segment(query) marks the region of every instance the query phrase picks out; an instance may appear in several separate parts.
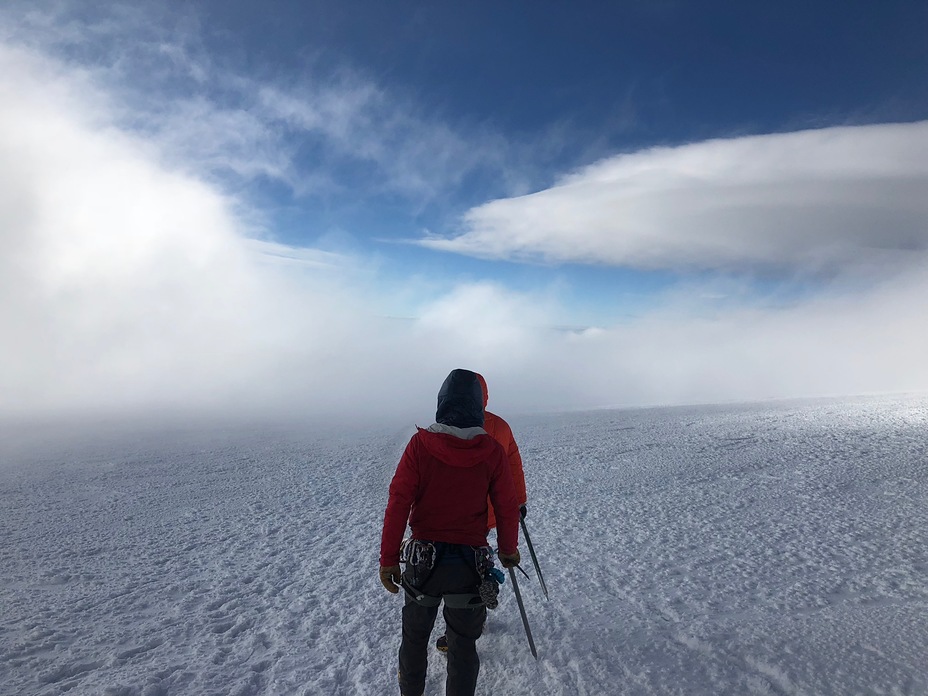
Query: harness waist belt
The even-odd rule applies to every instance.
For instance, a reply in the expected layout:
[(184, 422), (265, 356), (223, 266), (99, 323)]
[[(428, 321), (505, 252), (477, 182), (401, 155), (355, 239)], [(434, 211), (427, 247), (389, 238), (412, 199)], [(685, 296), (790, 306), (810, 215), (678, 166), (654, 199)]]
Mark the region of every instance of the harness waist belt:
[(439, 605), (443, 600), (448, 608), (457, 609), (475, 609), (485, 605), (485, 603), (479, 594), (471, 593), (461, 593), (447, 594), (437, 597), (424, 594), (416, 588), (406, 583), (404, 578), (401, 582), (402, 587), (411, 599), (422, 606), (429, 607), (434, 607)]

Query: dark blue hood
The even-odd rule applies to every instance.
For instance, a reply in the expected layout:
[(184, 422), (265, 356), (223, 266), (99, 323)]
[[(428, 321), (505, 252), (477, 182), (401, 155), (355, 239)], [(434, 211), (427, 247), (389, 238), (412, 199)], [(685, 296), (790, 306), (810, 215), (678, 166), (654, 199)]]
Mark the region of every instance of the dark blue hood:
[(437, 401), (436, 422), (460, 428), (482, 427), (484, 423), (483, 394), (481, 386), (476, 373), (463, 369), (455, 369), (448, 376), (443, 383), (439, 392)]

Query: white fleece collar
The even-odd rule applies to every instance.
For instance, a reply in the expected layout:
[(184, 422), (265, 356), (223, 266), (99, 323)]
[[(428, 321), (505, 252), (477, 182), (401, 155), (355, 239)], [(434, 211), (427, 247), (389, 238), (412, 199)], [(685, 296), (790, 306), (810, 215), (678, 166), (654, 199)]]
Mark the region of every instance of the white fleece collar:
[(434, 423), (426, 429), (430, 432), (443, 433), (465, 440), (470, 440), (480, 435), (486, 435), (487, 433), (483, 428), (478, 426), (465, 428), (461, 428), (453, 426), (438, 423)]

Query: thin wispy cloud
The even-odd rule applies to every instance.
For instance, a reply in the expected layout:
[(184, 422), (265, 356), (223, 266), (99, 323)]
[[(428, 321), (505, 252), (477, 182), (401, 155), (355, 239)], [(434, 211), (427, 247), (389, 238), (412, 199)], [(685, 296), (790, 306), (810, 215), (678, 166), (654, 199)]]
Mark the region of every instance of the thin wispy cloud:
[(602, 264), (650, 269), (775, 270), (832, 271), (850, 266), (904, 264), (916, 254), (920, 262), (928, 243), (928, 122), (830, 128), (792, 133), (744, 137), (654, 149), (613, 157), (569, 175), (550, 188), (524, 197), (491, 201), (466, 213), (463, 232), (454, 236), (429, 236), (418, 243), (431, 248), (486, 258)]
[(203, 20), (191, 10), (165, 14), (150, 6), (115, 5), (105, 13), (74, 5), (45, 3), (43, 9), (19, 14), (11, 10), (1, 13), (11, 30), (6, 39), (42, 52), (105, 85), (114, 102), (110, 116), (117, 118), (120, 126), (149, 138), (172, 164), (198, 168), (200, 174), (231, 177), (233, 183), (263, 179), (285, 184), (296, 196), (323, 196), (346, 191), (393, 194), (424, 201), (445, 193), (474, 172), (492, 173), (493, 177), (506, 177), (506, 144), (492, 134), (469, 133), (466, 137), (424, 113), (407, 97), (388, 93), (360, 72), (344, 64), (333, 69), (308, 55), (300, 75), (283, 77), (258, 68), (250, 73), (234, 62), (217, 60), (205, 47)]
[[(256, 97), (247, 110), (277, 129), (317, 139), (318, 147), (293, 167), (297, 171), (304, 166), (311, 172), (317, 163), (336, 165), (339, 159), (344, 159), (347, 166), (353, 166), (353, 180), (376, 192), (395, 192), (414, 198), (429, 199), (457, 185), (464, 177), (478, 169), (500, 166), (499, 150), (471, 142), (440, 123), (432, 122), (414, 113), (413, 109), (390, 99), (378, 88), (357, 75), (341, 74), (333, 82), (320, 86), (311, 83), (288, 87), (253, 84), (246, 92)], [(297, 174), (288, 182), (302, 193), (310, 192)], [(348, 182), (333, 179), (331, 186), (345, 188)]]

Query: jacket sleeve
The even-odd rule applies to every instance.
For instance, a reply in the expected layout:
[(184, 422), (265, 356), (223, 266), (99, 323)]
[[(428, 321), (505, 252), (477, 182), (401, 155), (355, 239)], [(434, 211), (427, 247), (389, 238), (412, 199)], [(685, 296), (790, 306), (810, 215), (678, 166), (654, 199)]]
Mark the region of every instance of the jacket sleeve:
[(495, 512), (497, 527), (497, 536), (500, 552), (510, 554), (516, 551), (518, 543), (519, 505), (511, 476), (508, 469), (508, 463), (504, 456), (504, 451), (502, 447), (498, 449), (500, 456), (493, 468), (491, 476), (489, 496)]
[(389, 488), (389, 497), (384, 517), (380, 553), (380, 566), (394, 566), (399, 564), (400, 545), (405, 532), (410, 511), (417, 492), (419, 483), (418, 460), (418, 440), (414, 435), (403, 453)]
[(527, 503), (527, 493), (522, 458), (517, 443), (507, 422), (505, 428), (507, 435), (506, 453), (508, 462), (511, 472), (517, 501), (519, 505)]

